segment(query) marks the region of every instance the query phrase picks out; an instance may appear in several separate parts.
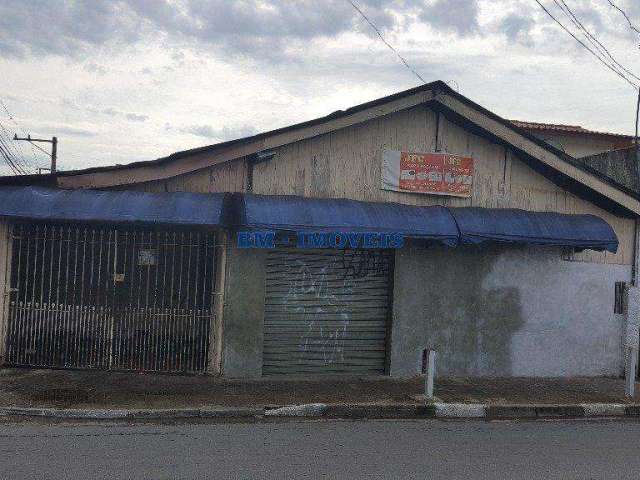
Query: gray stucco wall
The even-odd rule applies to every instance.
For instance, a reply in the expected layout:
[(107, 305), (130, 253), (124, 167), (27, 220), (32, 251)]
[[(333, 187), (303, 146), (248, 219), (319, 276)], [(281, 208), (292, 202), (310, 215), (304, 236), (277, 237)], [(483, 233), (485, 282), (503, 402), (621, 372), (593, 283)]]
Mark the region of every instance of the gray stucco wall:
[(532, 376), (619, 375), (622, 370), (622, 317), (613, 313), (615, 281), (630, 281), (631, 271), (630, 266), (594, 264), (564, 261), (558, 248), (494, 246), (449, 249), (445, 247), (421, 248), (406, 248), (396, 253), (391, 361), (391, 376), (415, 375), (422, 347), (431, 346), (438, 350), (437, 375), (500, 376)]
[[(501, 376), (577, 376), (620, 375), (623, 370), (623, 316), (613, 314), (615, 281), (630, 281), (631, 266), (598, 264), (564, 261), (558, 248), (493, 246), (452, 248), (440, 247), (407, 247), (396, 252), (390, 356), (390, 374), (395, 377), (416, 375), (422, 347), (431, 346), (438, 350), (437, 375)], [(259, 377), (262, 372), (263, 327), (265, 274), (265, 250), (239, 250), (232, 246), (228, 250), (225, 304), (223, 322), (223, 375), (233, 377)]]
[(263, 328), (265, 289), (265, 250), (250, 249), (238, 249), (232, 243), (227, 250), (227, 275), (225, 285), (225, 297), (223, 317), (222, 374), (231, 377), (259, 377), (262, 373)]

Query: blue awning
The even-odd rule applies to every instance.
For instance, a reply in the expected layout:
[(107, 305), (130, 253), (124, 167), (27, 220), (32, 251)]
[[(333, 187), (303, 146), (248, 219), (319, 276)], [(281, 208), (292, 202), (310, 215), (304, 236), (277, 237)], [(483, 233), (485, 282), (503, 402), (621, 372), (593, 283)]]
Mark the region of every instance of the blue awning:
[(296, 231), (343, 232), (347, 231), (400, 233), (407, 237), (438, 240), (448, 245), (475, 244), (486, 242), (502, 242), (571, 247), (579, 249), (607, 250), (616, 253), (618, 246), (618, 239), (611, 226), (605, 220), (593, 215), (570, 215), (548, 212), (532, 212), (514, 209), (450, 208), (439, 206), (426, 207), (389, 203), (362, 202), (343, 199), (317, 199), (293, 196), (238, 195), (236, 201), (240, 207), (235, 216), (237, 225), (246, 228)]
[(613, 229), (605, 220), (593, 215), (571, 215), (548, 212), (532, 212), (514, 209), (452, 208), (450, 210), (456, 221), (460, 230), (460, 241), (465, 244), (477, 244), (489, 241), (575, 247), (581, 249), (605, 250), (615, 253), (618, 247), (618, 239)]
[(166, 193), (151, 193), (132, 191), (65, 190), (35, 187), (2, 187), (0, 191), (0, 217), (56, 221), (122, 222), (189, 226), (228, 227), (293, 231), (336, 232), (372, 232), (401, 234), (406, 237), (441, 241), (448, 245), (502, 242), (560, 246), (617, 252), (618, 240), (613, 228), (605, 220), (593, 215), (570, 215), (548, 212), (533, 212), (511, 209), (424, 207), (390, 203), (363, 202), (345, 199), (317, 199), (292, 196), (268, 196), (244, 194), (235, 194), (226, 201), (226, 194)]
[(390, 203), (363, 202), (345, 199), (318, 199), (290, 196), (241, 195), (237, 197), (240, 204), (237, 221), (239, 226), (246, 228), (297, 231), (336, 232), (366, 232), (399, 233), (408, 237), (437, 240), (449, 245), (457, 245), (459, 234), (458, 229), (453, 218), (447, 209), (441, 206), (421, 207)]
[(224, 194), (166, 193), (151, 193), (131, 191), (64, 190), (34, 187), (2, 187), (0, 191), (0, 217), (56, 221), (125, 222), (182, 225), (221, 226), (223, 222), (223, 206)]

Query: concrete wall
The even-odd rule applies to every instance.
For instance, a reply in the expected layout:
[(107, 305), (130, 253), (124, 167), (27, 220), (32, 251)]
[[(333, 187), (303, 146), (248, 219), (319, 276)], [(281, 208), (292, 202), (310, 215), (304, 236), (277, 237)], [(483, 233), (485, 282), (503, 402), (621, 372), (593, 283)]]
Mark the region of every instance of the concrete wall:
[(225, 297), (223, 318), (222, 369), (222, 374), (231, 377), (259, 377), (262, 373), (263, 328), (265, 292), (265, 257), (266, 251), (254, 249), (249, 250), (237, 249), (232, 241), (227, 250), (227, 273), (225, 285)]
[[(624, 316), (613, 314), (615, 281), (630, 281), (631, 267), (622, 265), (606, 265), (562, 260), (561, 248), (498, 246), (487, 247), (407, 247), (396, 252), (390, 358), (390, 374), (395, 377), (416, 375), (422, 346), (432, 346), (438, 350), (437, 375), (498, 376), (617, 376), (623, 372), (623, 348)], [(262, 359), (265, 264), (265, 250), (239, 250), (231, 246), (229, 250), (224, 321), (223, 374), (232, 377), (256, 377), (261, 375)]]
[(622, 373), (622, 340), (623, 316), (613, 314), (615, 281), (630, 281), (631, 267), (622, 265), (607, 265), (562, 261), (560, 248), (491, 246), (450, 249), (438, 247), (428, 249), (408, 248), (398, 251), (396, 257), (391, 362), (391, 376), (415, 375), (422, 346), (431, 346), (438, 350), (437, 375), (500, 376), (531, 376), (618, 375)]

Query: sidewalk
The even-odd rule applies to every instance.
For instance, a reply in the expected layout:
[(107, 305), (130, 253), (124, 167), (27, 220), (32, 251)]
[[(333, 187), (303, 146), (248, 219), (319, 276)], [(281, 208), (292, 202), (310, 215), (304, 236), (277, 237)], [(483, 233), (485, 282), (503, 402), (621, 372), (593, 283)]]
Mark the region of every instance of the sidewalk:
[(279, 411), (285, 416), (354, 416), (365, 417), (374, 412), (373, 416), (469, 416), (526, 417), (551, 415), (584, 416), (590, 412), (617, 412), (622, 415), (640, 414), (640, 393), (633, 400), (625, 398), (623, 380), (608, 378), (543, 379), (537, 378), (441, 378), (435, 385), (436, 405), (426, 407), (418, 398), (423, 391), (422, 378), (398, 379), (383, 377), (268, 378), (252, 380), (238, 380), (199, 376), (181, 376), (85, 371), (4, 369), (0, 371), (0, 408), (5, 416), (18, 411), (22, 416), (39, 409), (47, 416), (53, 411), (66, 410), (75, 412), (94, 411), (93, 417), (106, 417), (112, 411), (123, 417), (134, 411), (143, 417), (148, 412), (172, 411), (176, 416), (232, 416), (234, 412), (245, 412), (241, 416), (255, 415), (267, 411), (277, 412), (280, 407), (299, 406)]

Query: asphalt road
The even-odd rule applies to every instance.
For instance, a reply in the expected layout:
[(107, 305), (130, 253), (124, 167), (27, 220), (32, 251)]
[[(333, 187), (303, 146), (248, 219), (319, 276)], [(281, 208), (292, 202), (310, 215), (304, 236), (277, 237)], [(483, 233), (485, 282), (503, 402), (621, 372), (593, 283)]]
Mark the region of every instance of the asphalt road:
[(357, 422), (335, 421), (283, 423), (182, 425), (170, 426), (140, 425), (64, 425), (0, 424), (0, 477), (10, 479), (173, 479), (267, 479), (332, 478), (359, 479), (395, 478), (408, 479), (637, 479), (640, 475), (640, 423), (611, 421), (505, 422), (446, 422), (431, 420), (427, 421), (375, 421)]

